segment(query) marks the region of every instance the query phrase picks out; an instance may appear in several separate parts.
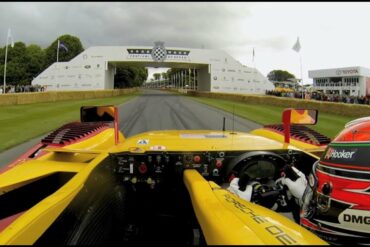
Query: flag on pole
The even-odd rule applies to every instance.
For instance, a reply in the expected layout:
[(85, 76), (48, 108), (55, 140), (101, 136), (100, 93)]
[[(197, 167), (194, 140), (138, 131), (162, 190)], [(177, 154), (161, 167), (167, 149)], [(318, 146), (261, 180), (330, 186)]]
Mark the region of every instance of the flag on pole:
[(10, 38), (11, 40), (11, 47), (14, 48), (14, 42), (13, 38), (11, 34), (11, 29), (10, 28), (8, 29), (7, 42)]
[(61, 41), (60, 43), (59, 41), (59, 48), (63, 48), (67, 53), (68, 51), (68, 47), (64, 44), (65, 43)]
[(292, 48), (294, 51), (299, 52), (301, 48), (300, 41), (299, 42), (299, 37), (297, 37), (297, 41), (296, 42)]

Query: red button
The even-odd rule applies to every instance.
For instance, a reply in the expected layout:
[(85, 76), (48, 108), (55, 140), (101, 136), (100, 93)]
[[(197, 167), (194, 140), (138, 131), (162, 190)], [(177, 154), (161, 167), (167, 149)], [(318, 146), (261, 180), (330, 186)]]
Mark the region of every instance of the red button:
[(194, 161), (195, 163), (199, 163), (201, 161), (201, 157), (197, 155), (195, 156), (194, 157)]
[(217, 160), (216, 163), (216, 167), (218, 168), (222, 167), (223, 164), (221, 160)]
[(147, 167), (143, 162), (138, 168), (139, 172), (143, 174), (147, 172)]

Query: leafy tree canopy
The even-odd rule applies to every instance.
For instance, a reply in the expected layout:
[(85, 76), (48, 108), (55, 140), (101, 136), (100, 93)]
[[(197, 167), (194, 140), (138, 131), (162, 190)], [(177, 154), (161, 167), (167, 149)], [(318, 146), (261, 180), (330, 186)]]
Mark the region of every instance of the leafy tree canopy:
[(68, 51), (67, 51), (61, 47), (59, 47), (59, 62), (68, 61), (69, 61), (79, 54), (84, 51), (84, 49), (81, 42), (79, 38), (68, 34), (64, 34), (66, 35), (59, 36), (56, 40), (55, 39), (47, 49), (46, 47), (46, 62), (45, 66), (46, 68), (52, 64), (57, 61), (57, 54), (58, 40), (64, 44), (67, 47)]
[(154, 73), (153, 76), (155, 80), (160, 80), (161, 76), (161, 73)]
[[(8, 85), (23, 85), (30, 84), (33, 78), (37, 76), (42, 70), (44, 66), (45, 60), (45, 55), (44, 51), (37, 45), (32, 44), (27, 47), (23, 42), (16, 42), (12, 49), (9, 44), (8, 50), (7, 65), (7, 76), (6, 80)], [(6, 47), (0, 49), (0, 57), (1, 61), (5, 61), (5, 53)], [(4, 62), (0, 66), (0, 71), (4, 71)]]
[[(84, 51), (84, 49), (79, 38), (68, 34), (65, 34), (54, 40), (48, 47), (44, 49), (35, 44), (31, 44), (28, 46), (22, 42), (15, 42), (13, 49), (9, 44), (8, 48), (7, 65), (7, 75), (6, 79), (7, 85), (30, 85), (32, 80), (57, 60), (57, 52), (58, 40), (64, 44), (67, 47), (68, 51), (60, 47), (59, 52), (59, 62), (69, 61), (79, 54)], [(116, 88), (133, 87), (141, 86), (146, 80), (148, 76), (148, 71), (145, 67), (139, 66), (123, 66), (117, 69), (114, 84)], [(5, 52), (7, 47), (0, 47), (0, 70), (2, 75), (4, 70)]]
[(114, 80), (114, 87), (117, 88), (136, 87), (140, 87), (147, 79), (148, 75), (148, 71), (145, 67), (139, 66), (121, 66), (123, 67), (118, 67), (116, 73)]
[(287, 71), (283, 70), (272, 70), (267, 76), (267, 78), (271, 81), (287, 81), (288, 79), (295, 78), (295, 76)]

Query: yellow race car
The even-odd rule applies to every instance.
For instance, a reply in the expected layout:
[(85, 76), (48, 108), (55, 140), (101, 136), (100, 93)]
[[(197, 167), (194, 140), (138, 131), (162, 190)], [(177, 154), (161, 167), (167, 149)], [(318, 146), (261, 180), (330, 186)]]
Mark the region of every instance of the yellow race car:
[[(267, 245), (328, 244), (293, 221), (299, 221), (299, 208), (288, 195), (285, 188), (275, 183), (287, 165), (296, 167), (307, 175), (331, 140), (304, 125), (317, 123), (317, 110), (286, 109), (283, 113), (282, 124), (269, 125), (247, 133), (224, 130), (216, 131), (210, 130), (152, 131), (125, 138), (118, 128), (118, 110), (113, 106), (81, 107), (81, 121), (67, 124), (49, 134), (38, 144), (12, 163), (0, 170), (0, 245), (40, 244), (51, 246), (56, 245), (163, 244), (184, 245)], [(251, 202), (242, 199), (225, 189), (234, 176), (246, 177), (258, 184), (253, 192)]]

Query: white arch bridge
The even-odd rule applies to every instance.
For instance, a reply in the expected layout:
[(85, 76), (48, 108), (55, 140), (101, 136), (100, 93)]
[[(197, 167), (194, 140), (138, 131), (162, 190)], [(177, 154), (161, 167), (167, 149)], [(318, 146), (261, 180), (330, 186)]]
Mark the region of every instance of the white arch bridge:
[[(47, 91), (62, 90), (88, 90), (113, 89), (114, 85), (114, 77), (117, 67), (127, 65), (139, 65), (147, 67), (162, 68), (173, 68), (184, 69), (179, 73), (175, 73), (169, 78), (165, 80), (167, 86), (179, 88), (189, 88), (202, 91), (246, 93), (257, 94), (264, 94), (266, 90), (270, 90), (274, 89), (274, 85), (256, 69), (243, 65), (225, 52), (219, 50), (165, 47), (163, 42), (156, 42), (154, 47), (142, 46), (98, 46), (90, 47), (68, 62), (56, 62), (50, 66), (32, 81), (32, 85), (40, 85), (45, 87)], [(153, 84), (146, 85), (149, 87), (158, 86), (158, 81)]]

